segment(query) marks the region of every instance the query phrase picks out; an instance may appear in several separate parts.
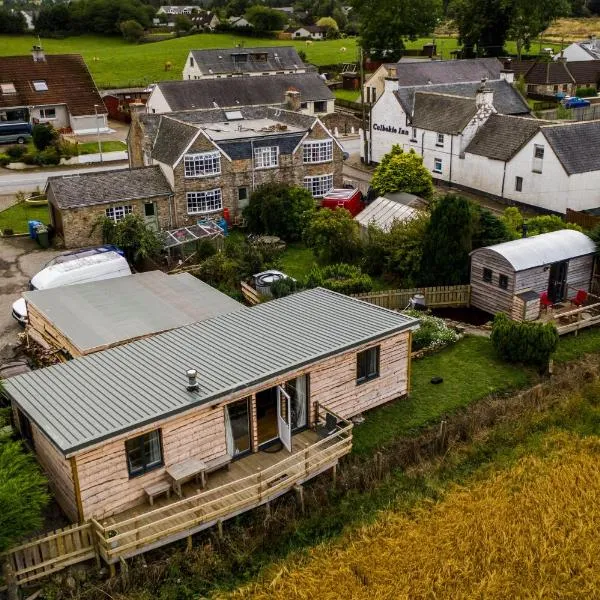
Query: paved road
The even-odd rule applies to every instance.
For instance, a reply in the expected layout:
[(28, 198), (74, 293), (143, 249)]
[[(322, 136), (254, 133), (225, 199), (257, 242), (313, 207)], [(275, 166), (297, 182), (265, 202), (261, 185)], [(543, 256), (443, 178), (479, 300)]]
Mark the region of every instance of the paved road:
[(0, 195), (5, 194), (15, 193), (19, 191), (34, 191), (38, 186), (41, 190), (45, 185), (48, 177), (58, 175), (75, 175), (79, 173), (83, 173), (123, 168), (128, 165), (124, 161), (119, 163), (107, 165), (100, 167), (82, 167), (63, 169), (56, 168), (43, 171), (39, 171), (11, 172), (5, 169), (0, 169)]

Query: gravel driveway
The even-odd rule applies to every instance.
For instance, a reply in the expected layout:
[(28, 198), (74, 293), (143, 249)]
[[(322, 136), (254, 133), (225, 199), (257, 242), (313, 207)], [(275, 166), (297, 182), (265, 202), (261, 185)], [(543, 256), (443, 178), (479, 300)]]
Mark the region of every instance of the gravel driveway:
[(37, 244), (29, 238), (0, 238), (0, 360), (10, 356), (10, 346), (17, 343), (17, 334), (22, 330), (11, 315), (11, 305), (27, 289), (29, 280), (40, 270), (43, 265), (55, 256), (62, 252), (58, 250), (41, 250)]

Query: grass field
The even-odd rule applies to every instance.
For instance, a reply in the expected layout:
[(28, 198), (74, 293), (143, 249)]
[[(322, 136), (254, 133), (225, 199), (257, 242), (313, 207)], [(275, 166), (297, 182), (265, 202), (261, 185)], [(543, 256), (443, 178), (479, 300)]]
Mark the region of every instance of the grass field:
[(49, 220), (48, 206), (30, 206), (23, 201), (5, 210), (0, 212), (0, 231), (7, 229), (12, 229), (15, 234), (28, 232), (28, 220), (37, 220), (47, 224)]
[[(119, 141), (108, 140), (102, 142), (101, 145), (102, 151), (105, 152), (122, 151), (127, 150), (127, 144)], [(98, 142), (86, 142), (84, 143), (78, 143), (78, 151), (80, 155), (90, 154), (94, 153), (98, 153), (100, 148)]]

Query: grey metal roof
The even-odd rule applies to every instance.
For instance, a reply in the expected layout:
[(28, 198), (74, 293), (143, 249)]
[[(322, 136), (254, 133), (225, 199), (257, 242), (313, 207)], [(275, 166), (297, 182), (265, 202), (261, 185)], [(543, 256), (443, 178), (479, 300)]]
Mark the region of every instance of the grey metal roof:
[(550, 144), (568, 175), (600, 170), (600, 132), (600, 121), (585, 121), (587, 122), (550, 125), (542, 127), (542, 132)]
[(47, 188), (51, 191), (59, 209), (67, 209), (135, 199), (148, 198), (172, 194), (171, 188), (160, 168), (156, 166), (151, 166), (132, 169), (123, 169), (64, 176), (48, 177)]
[(401, 61), (396, 64), (396, 76), (400, 86), (415, 86), (426, 85), (430, 83), (435, 84), (479, 81), (483, 78), (494, 79), (499, 79), (503, 65), (497, 58), (480, 58), (478, 59), (467, 59), (440, 61), (424, 61), (417, 63), (406, 63)]
[(413, 126), (419, 128), (440, 133), (453, 134), (461, 133), (469, 122), (475, 115), (477, 111), (475, 99), (421, 91), (415, 93), (414, 111), (412, 121)]
[(83, 354), (92, 351), (96, 351), (131, 340), (171, 329), (244, 308), (242, 304), (187, 273), (168, 275), (160, 271), (153, 271), (123, 277), (58, 288), (27, 292), (23, 294), (28, 303), (32, 305)]
[(383, 197), (378, 197), (364, 209), (356, 215), (355, 219), (362, 227), (367, 227), (371, 224), (375, 225), (385, 231), (389, 231), (394, 222), (403, 222), (411, 220), (418, 216), (420, 212), (418, 208)]
[(472, 140), (466, 148), (465, 152), (486, 157), (497, 160), (508, 161), (540, 130), (540, 126), (543, 122), (534, 119), (501, 115), (494, 114), (481, 126)]
[[(307, 68), (293, 46), (272, 46), (270, 47), (253, 47), (191, 50), (192, 55), (203, 74), (245, 73), (288, 70), (298, 68)], [(267, 60), (258, 60), (252, 56), (258, 54), (267, 55)], [(246, 60), (239, 60), (244, 58), (246, 54)]]
[(172, 81), (163, 81), (157, 85), (172, 111), (197, 109), (228, 108), (244, 106), (282, 104), (285, 100), (285, 92), (292, 87), (299, 91), (301, 101), (325, 101), (333, 99), (334, 95), (317, 72), (304, 73), (278, 74), (261, 77), (242, 77)]
[[(419, 320), (331, 291), (317, 288), (252, 307), (243, 309), (131, 343), (13, 378), (5, 383), (5, 390), (13, 400), (65, 455), (72, 453), (119, 434), (208, 403), (327, 357), (417, 326)], [(198, 392), (187, 392), (186, 369), (198, 369)]]
[[(507, 260), (512, 266), (515, 271), (522, 271), (532, 268), (551, 264), (557, 262), (595, 253), (596, 249), (595, 243), (586, 235), (574, 230), (564, 229), (558, 231), (542, 234), (527, 238), (523, 238), (484, 248), (487, 250), (495, 252)], [(474, 250), (471, 254), (478, 252), (478, 250)]]
[[(420, 91), (439, 93), (475, 99), (477, 91), (481, 86), (481, 82), (469, 82), (467, 83), (456, 83), (407, 87), (401, 87), (397, 90), (396, 94), (408, 115), (413, 113), (415, 92)], [(486, 86), (494, 92), (493, 104), (499, 114), (518, 115), (531, 113), (527, 103), (514, 87), (505, 80), (486, 81)]]

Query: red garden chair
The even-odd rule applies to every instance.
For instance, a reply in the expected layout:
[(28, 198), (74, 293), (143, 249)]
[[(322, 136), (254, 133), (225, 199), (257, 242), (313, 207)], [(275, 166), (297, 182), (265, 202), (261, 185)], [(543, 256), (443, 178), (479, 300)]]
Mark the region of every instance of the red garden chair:
[(553, 304), (551, 300), (548, 297), (548, 293), (545, 291), (540, 294), (540, 301), (541, 307), (545, 310), (549, 310), (547, 309), (552, 308)]
[(576, 295), (575, 297), (570, 299), (570, 303), (575, 306), (580, 307), (587, 301), (588, 297), (588, 293), (584, 290), (578, 290)]

